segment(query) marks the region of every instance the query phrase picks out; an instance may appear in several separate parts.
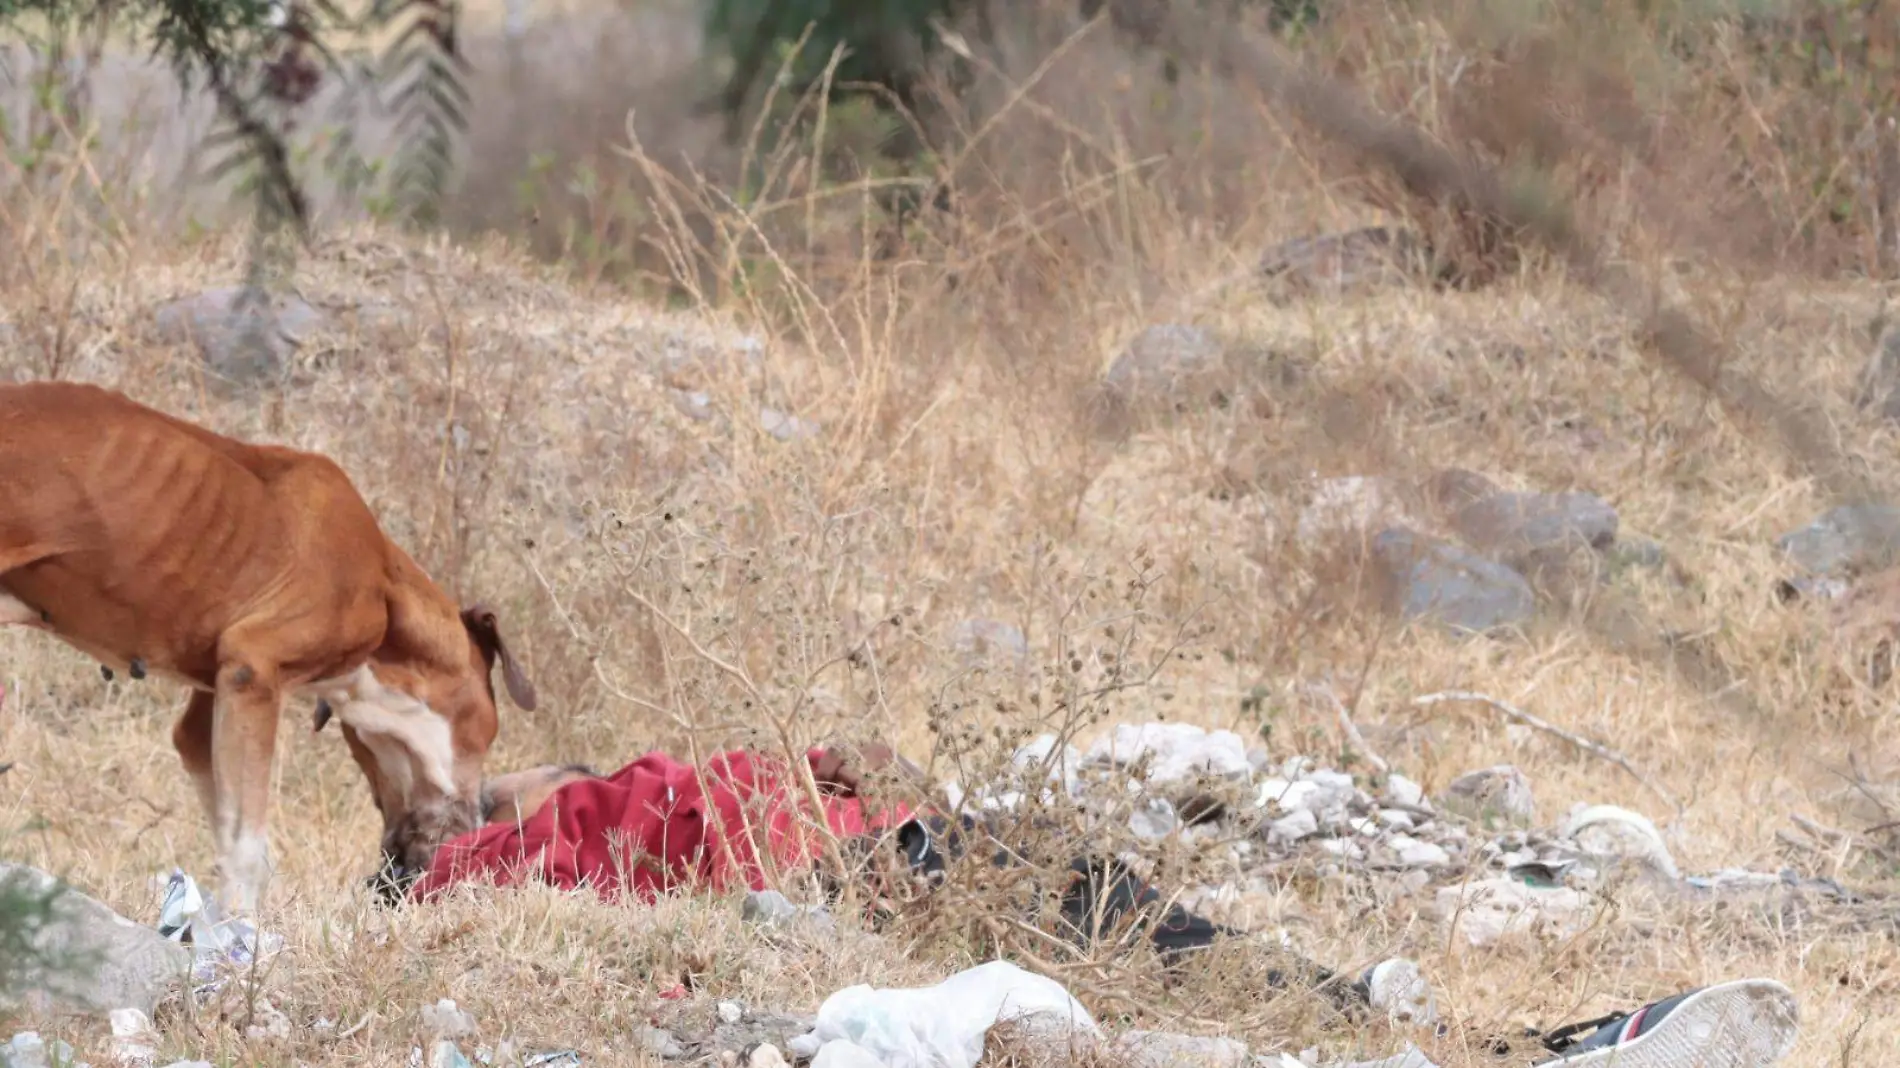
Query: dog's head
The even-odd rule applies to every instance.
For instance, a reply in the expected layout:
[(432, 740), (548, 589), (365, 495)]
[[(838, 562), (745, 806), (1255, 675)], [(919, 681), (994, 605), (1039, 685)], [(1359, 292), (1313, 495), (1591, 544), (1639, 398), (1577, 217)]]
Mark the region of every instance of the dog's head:
[(317, 707), (315, 729), (320, 731), (331, 717), (337, 718), (353, 756), (365, 774), (385, 825), (382, 840), (384, 890), (401, 890), (420, 875), (442, 843), (475, 829), (483, 821), (482, 769), (487, 754), (500, 729), (493, 673), (499, 664), (511, 699), (521, 709), (532, 712), (538, 703), (534, 689), (503, 639), (495, 612), (478, 604), (459, 613), (466, 651), (451, 665), (397, 648), (384, 649), (336, 698), (324, 698)]

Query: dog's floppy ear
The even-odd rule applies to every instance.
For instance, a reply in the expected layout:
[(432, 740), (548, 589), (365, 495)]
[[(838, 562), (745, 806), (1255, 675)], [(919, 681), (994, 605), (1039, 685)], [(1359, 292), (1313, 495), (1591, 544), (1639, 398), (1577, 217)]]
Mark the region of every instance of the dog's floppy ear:
[(483, 605), (478, 604), (463, 610), (462, 618), (466, 628), (481, 651), (491, 670), (496, 660), (500, 660), (507, 689), (515, 705), (525, 711), (536, 710), (537, 697), (534, 687), (513, 657), (500, 633), (496, 613)]

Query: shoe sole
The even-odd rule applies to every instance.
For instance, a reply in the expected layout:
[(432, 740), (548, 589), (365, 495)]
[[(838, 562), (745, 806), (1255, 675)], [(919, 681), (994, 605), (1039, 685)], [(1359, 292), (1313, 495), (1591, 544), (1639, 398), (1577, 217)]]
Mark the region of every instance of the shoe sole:
[(1721, 984), (1701, 990), (1680, 1004), (1652, 1031), (1617, 1047), (1592, 1050), (1539, 1062), (1538, 1068), (1761, 1068), (1775, 1063), (1790, 1053), (1798, 1032), (1798, 1003), (1789, 988), (1772, 980), (1752, 979)]

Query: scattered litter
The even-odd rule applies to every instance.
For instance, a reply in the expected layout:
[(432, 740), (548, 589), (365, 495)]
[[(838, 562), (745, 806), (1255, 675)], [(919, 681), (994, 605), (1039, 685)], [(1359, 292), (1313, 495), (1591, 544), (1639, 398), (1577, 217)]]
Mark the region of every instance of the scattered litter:
[(821, 1004), (812, 1032), (791, 1040), (790, 1051), (799, 1058), (814, 1057), (828, 1042), (847, 1038), (888, 1068), (973, 1068), (982, 1056), (985, 1037), (992, 1026), (1006, 1019), (1099, 1035), (1093, 1016), (1058, 983), (1000, 959), (962, 971), (933, 986), (917, 988), (876, 988), (859, 984), (834, 993)]
[(222, 984), (221, 969), (243, 967), (267, 958), (283, 948), (281, 936), (257, 930), (250, 924), (238, 919), (221, 919), (215, 902), (206, 898), (192, 878), (180, 869), (174, 868), (162, 892), (158, 932), (168, 939), (189, 946), (196, 956), (193, 978), (205, 985), (194, 989), (195, 996), (210, 993)]
[(839, 1039), (825, 1042), (812, 1060), (811, 1068), (884, 1068), (883, 1062), (867, 1050), (848, 1040)]
[(576, 1050), (559, 1050), (532, 1054), (523, 1059), (522, 1064), (523, 1068), (580, 1068), (582, 1061), (580, 1053)]

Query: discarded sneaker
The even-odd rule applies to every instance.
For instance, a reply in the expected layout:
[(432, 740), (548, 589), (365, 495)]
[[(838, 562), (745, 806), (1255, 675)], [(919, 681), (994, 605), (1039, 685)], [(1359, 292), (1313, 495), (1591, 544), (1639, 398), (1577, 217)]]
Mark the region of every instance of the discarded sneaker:
[(1789, 1054), (1798, 1030), (1798, 1007), (1791, 990), (1774, 980), (1748, 979), (1696, 989), (1651, 1003), (1631, 1013), (1571, 1025), (1543, 1037), (1546, 1048), (1559, 1055), (1536, 1063), (1540, 1066), (1623, 1068), (1765, 1068)]

